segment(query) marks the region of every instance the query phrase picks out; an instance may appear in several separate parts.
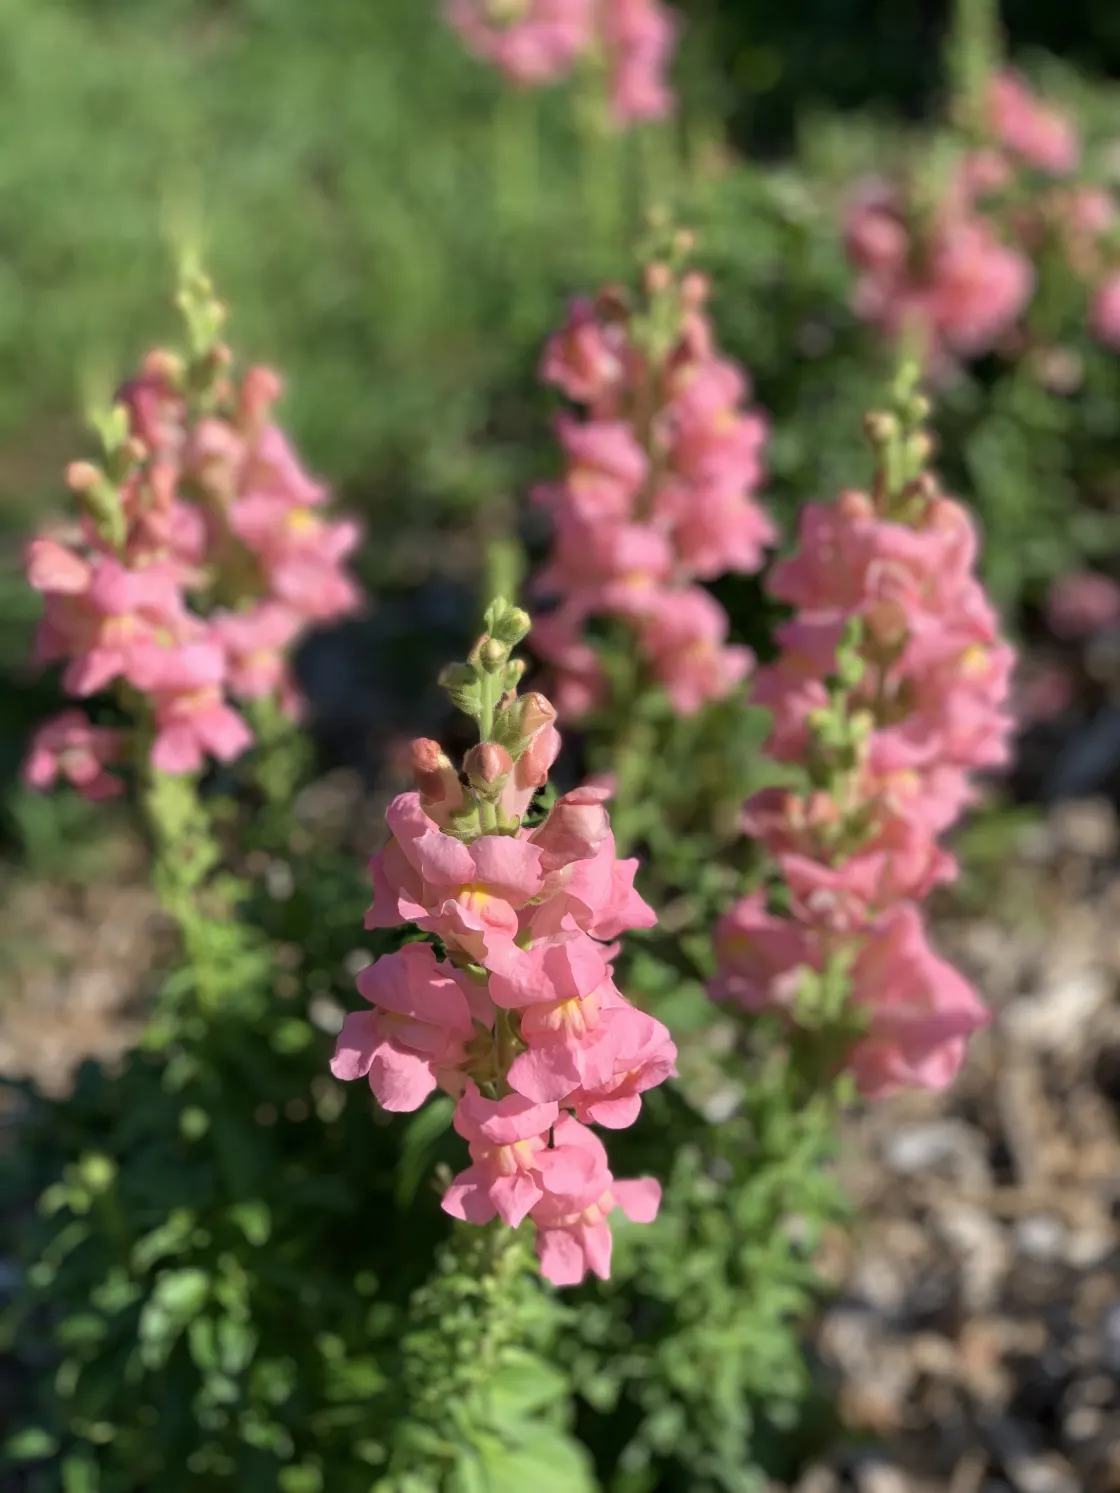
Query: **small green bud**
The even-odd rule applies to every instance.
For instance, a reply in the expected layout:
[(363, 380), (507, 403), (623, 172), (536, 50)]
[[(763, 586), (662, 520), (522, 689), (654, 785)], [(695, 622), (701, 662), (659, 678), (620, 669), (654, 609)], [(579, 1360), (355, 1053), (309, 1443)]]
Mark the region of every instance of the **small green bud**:
[(478, 656), (480, 664), (488, 674), (496, 674), (503, 670), (509, 658), (509, 647), (493, 637), (487, 636), (480, 644), (478, 648)]
[(526, 662), (522, 659), (516, 658), (510, 660), (503, 675), (502, 682), (503, 692), (514, 693), (526, 671)]
[(897, 439), (900, 431), (899, 422), (895, 415), (885, 412), (871, 412), (864, 416), (863, 426), (866, 437), (875, 449), (882, 449)]
[(513, 648), (527, 636), (531, 628), (531, 620), (528, 613), (522, 609), (514, 606), (507, 606), (501, 614), (496, 614), (489, 628), (492, 638)]

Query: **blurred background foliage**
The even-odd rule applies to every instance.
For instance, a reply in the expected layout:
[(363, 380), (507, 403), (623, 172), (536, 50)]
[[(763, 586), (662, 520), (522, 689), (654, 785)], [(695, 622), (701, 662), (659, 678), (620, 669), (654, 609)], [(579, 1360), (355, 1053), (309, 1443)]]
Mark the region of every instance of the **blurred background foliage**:
[[(854, 177), (894, 161), (905, 131), (930, 129), (943, 93), (947, 5), (900, 0), (687, 0), (678, 120), (620, 141), (597, 136), (565, 90), (517, 96), (464, 54), (429, 0), (6, 0), (0, 14), (0, 758), (7, 837), (41, 879), (90, 874), (102, 822), (63, 799), (35, 807), (11, 786), (28, 726), (56, 703), (51, 679), (32, 681), (22, 663), (37, 606), (19, 574), (19, 542), (32, 522), (64, 507), (61, 468), (83, 449), (82, 402), (108, 393), (146, 347), (170, 330), (173, 246), (194, 237), (232, 310), (231, 337), (243, 360), (274, 361), (288, 380), (283, 416), (308, 461), (370, 525), (361, 567), (376, 604), (369, 626), (346, 632), (348, 655), (308, 650), (312, 697), (334, 699), (327, 745), (346, 758), (346, 737), (418, 730), (430, 679), (472, 628), (482, 547), (517, 525), (533, 551), (542, 541), (520, 498), (555, 462), (535, 359), (567, 296), (630, 275), (642, 201), (661, 200), (697, 231), (721, 342), (748, 367), (773, 424), (769, 501), (787, 528), (800, 505), (868, 471), (859, 416), (879, 400), (890, 361), (848, 309), (852, 279), (840, 243), (840, 206)], [(173, 1062), (137, 1055), (114, 1083), (88, 1069), (72, 1101), (38, 1113), (7, 1194), (20, 1203), (52, 1169), (63, 1176), (29, 1246), (44, 1264), (24, 1301), (23, 1348), (63, 1377), (42, 1390), (41, 1434), (77, 1442), (65, 1493), (93, 1486), (83, 1471), (110, 1426), (107, 1489), (192, 1487), (233, 1474), (247, 1488), (304, 1490), (364, 1488), (396, 1449), (373, 1438), (354, 1454), (356, 1421), (393, 1427), (410, 1364), (398, 1330), (445, 1228), (433, 1194), (420, 1185), (448, 1139), (421, 1116), (401, 1128), (372, 1127), (367, 1105), (316, 1095), (330, 1041), (311, 1010), (319, 998), (349, 1004), (364, 887), (358, 855), (313, 847), (294, 853), (291, 890), (253, 903), (263, 936), (300, 954), (301, 972), (247, 970), (245, 1006), (226, 1021), (184, 1032)], [(739, 1119), (716, 1130), (674, 1094), (652, 1101), (621, 1167), (676, 1152), (667, 1209), (646, 1242), (620, 1237), (618, 1281), (575, 1314), (547, 1313), (525, 1332), (581, 1386), (577, 1429), (611, 1493), (759, 1487), (758, 1459), (780, 1474), (814, 1437), (805, 1369), (783, 1325), (809, 1301), (810, 1271), (776, 1234), (790, 1210), (823, 1217), (825, 1122), (789, 1112), (789, 1092), (765, 1070), (749, 1076)], [(1069, 396), (989, 359), (947, 391), (937, 413), (945, 474), (973, 499), (987, 536), (986, 571), (1012, 625), (1026, 617), (1048, 579), (1087, 557), (1115, 557), (1120, 478), (1120, 369), (1082, 335), (1083, 390)], [(1074, 108), (1102, 176), (1119, 132), (1120, 13), (1113, 1), (1004, 0), (1013, 56)], [(575, 1493), (585, 1475), (548, 1404), (561, 1396), (541, 1357), (506, 1416), (531, 1420), (544, 1463), (507, 1460), (492, 1481), (454, 1484)], [(633, 956), (634, 988), (676, 1002), (674, 1030), (709, 1019), (696, 966), (683, 974), (670, 938)], [(763, 640), (757, 586), (719, 587), (740, 638)], [(419, 1349), (439, 1341), (440, 1301)], [(671, 849), (688, 863), (689, 842), (673, 828)], [(121, 1388), (139, 1334), (140, 1370)]]

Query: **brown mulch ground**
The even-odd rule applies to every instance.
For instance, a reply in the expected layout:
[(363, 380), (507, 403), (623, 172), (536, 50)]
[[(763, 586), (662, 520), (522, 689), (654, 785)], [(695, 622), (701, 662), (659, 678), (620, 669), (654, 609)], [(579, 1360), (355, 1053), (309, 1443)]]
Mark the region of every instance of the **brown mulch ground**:
[(809, 1471), (795, 1487), (801, 1493), (1120, 1493), (1120, 894), (1116, 824), (1107, 804), (1070, 804), (1056, 810), (1022, 848), (1034, 895), (1008, 919), (1006, 910), (944, 922), (939, 942), (975, 979), (996, 1012), (992, 1027), (974, 1042), (962, 1080), (945, 1096), (908, 1095), (853, 1120), (845, 1151), (846, 1181), (861, 1220), (851, 1238), (836, 1238), (825, 1251), (825, 1264), (840, 1293), (820, 1323), (817, 1343), (847, 1425), (874, 1433), (875, 1453), (852, 1449)]

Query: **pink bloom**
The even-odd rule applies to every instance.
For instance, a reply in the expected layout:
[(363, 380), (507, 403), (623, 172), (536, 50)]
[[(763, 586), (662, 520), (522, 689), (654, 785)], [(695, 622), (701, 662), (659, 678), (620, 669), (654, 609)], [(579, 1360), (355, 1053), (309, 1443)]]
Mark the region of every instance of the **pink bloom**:
[(582, 298), (569, 305), (567, 324), (549, 339), (542, 356), (539, 372), (541, 381), (559, 388), (569, 399), (596, 406), (613, 405), (626, 371), (625, 354), (625, 335), (620, 327), (600, 319), (593, 304)]
[(609, 1278), (612, 1240), (607, 1218), (617, 1205), (633, 1222), (650, 1222), (656, 1217), (662, 1192), (657, 1181), (649, 1178), (618, 1182), (610, 1175), (605, 1150), (596, 1136), (570, 1116), (564, 1114), (554, 1127), (555, 1145), (582, 1149), (589, 1159), (585, 1182), (572, 1192), (549, 1191), (532, 1210), (530, 1215), (537, 1228), (536, 1248), (543, 1276), (557, 1286), (578, 1285), (589, 1270), (604, 1280)]
[(368, 1076), (370, 1087), (384, 1108), (396, 1112), (415, 1110), (437, 1086), (456, 1094), (462, 1087), (461, 1070), (467, 1060), (467, 1045), (473, 1036), (475, 1019), (488, 1023), (486, 994), (447, 965), (438, 963), (429, 944), (411, 944), (363, 969), (357, 977), (358, 989), (374, 1010), (348, 1014), (339, 1037), (330, 1069), (336, 1078), (347, 1080)]
[(677, 27), (672, 12), (658, 0), (608, 0), (600, 9), (600, 27), (610, 73), (611, 106), (616, 123), (622, 127), (631, 122), (662, 118), (672, 111), (675, 101), (665, 77), (676, 45)]
[(555, 81), (569, 71), (579, 55), (588, 49), (592, 36), (592, 0), (448, 0), (447, 18), (469, 50), (481, 59), (495, 65), (511, 81), (524, 87)]
[(1090, 311), (1090, 324), (1093, 334), (1107, 347), (1120, 350), (1120, 272), (1113, 272), (1106, 276), (1095, 292)]
[(242, 718), (224, 701), (222, 686), (225, 676), (225, 658), (217, 641), (197, 640), (170, 649), (152, 645), (138, 653), (132, 667), (132, 681), (153, 698), (156, 730), (151, 757), (155, 769), (173, 775), (200, 771), (208, 754), (223, 762), (233, 761), (252, 744), (252, 735)]
[(626, 422), (615, 420), (578, 421), (568, 416), (560, 416), (556, 423), (557, 435), (569, 461), (563, 488), (539, 490), (538, 497), (547, 504), (570, 503), (573, 512), (584, 520), (608, 519), (623, 520), (631, 516), (635, 500), (648, 476), (649, 459)]
[(366, 928), (395, 926), (410, 921), (485, 964), (511, 944), (518, 931), (517, 909), (532, 899), (541, 888), (540, 851), (526, 841), (499, 835), (485, 836), (468, 845), (443, 832), (424, 812), (417, 793), (405, 793), (392, 800), (386, 815), (394, 839), (371, 862), (375, 898), (366, 918)]
[(535, 829), (530, 838), (540, 852), (540, 869), (546, 874), (557, 872), (577, 861), (583, 861), (595, 857), (610, 835), (610, 819), (604, 806), (609, 795), (605, 790), (583, 786), (565, 794), (556, 801), (543, 824)]
[(442, 1208), (454, 1217), (483, 1225), (496, 1215), (514, 1229), (549, 1190), (565, 1194), (582, 1191), (591, 1180), (594, 1162), (585, 1147), (564, 1144), (550, 1149), (548, 1133), (560, 1115), (555, 1103), (537, 1104), (515, 1093), (497, 1101), (482, 1098), (476, 1086), (469, 1082), (457, 1106), (454, 1120), (455, 1130), (469, 1142), (472, 1165), (454, 1179), (443, 1198)]
[(227, 683), (232, 694), (243, 699), (257, 699), (280, 693), (288, 683), (287, 652), (300, 629), (299, 619), (280, 605), (266, 601), (258, 603), (248, 611), (215, 613), (210, 620), (213, 635), (225, 650), (227, 666)]
[(73, 786), (85, 798), (95, 801), (117, 796), (124, 791), (124, 783), (105, 770), (105, 766), (120, 761), (124, 742), (124, 734), (118, 730), (93, 726), (81, 710), (68, 709), (43, 724), (35, 733), (21, 774), (29, 786), (40, 789), (50, 788), (60, 777)]
[(622, 1001), (609, 979), (607, 962), (599, 946), (581, 934), (570, 934), (537, 944), (525, 952), (511, 948), (496, 959), (490, 983), (491, 996), (497, 1006), (521, 1011), (521, 1037), (529, 1046), (510, 1065), (508, 1080), (517, 1092), (538, 1102), (565, 1099), (579, 1087), (599, 1088), (614, 1075), (621, 1028), (613, 1018), (614, 1003)]
[(356, 585), (341, 567), (361, 538), (360, 526), (352, 520), (327, 521), (285, 493), (252, 491), (236, 499), (229, 509), (229, 524), (238, 538), (260, 561), (274, 597), (307, 620), (326, 621), (353, 613), (362, 601)]
[(748, 1011), (789, 1010), (795, 1003), (804, 967), (820, 969), (820, 953), (816, 941), (804, 927), (790, 920), (767, 912), (765, 894), (759, 890), (740, 900), (718, 922), (715, 938), (721, 971), (710, 987), (714, 1000), (733, 1002)]
[(650, 1016), (627, 1005), (614, 1007), (611, 1014), (612, 1037), (615, 1047), (614, 1071), (610, 1078), (595, 1087), (582, 1086), (570, 1098), (578, 1119), (586, 1123), (597, 1123), (611, 1129), (627, 1128), (638, 1119), (643, 1092), (662, 1083), (676, 1072), (677, 1051), (667, 1028)]
[(686, 590), (661, 592), (640, 625), (640, 641), (651, 662), (652, 670), (665, 688), (676, 711), (682, 715), (694, 715), (706, 702), (725, 698), (747, 677), (754, 659), (748, 648), (725, 644), (728, 622), (725, 611), (707, 591), (694, 587)]
[(940, 1090), (951, 1084), (961, 1066), (968, 1038), (991, 1018), (972, 987), (953, 967), (934, 953), (926, 941), (921, 918), (915, 907), (901, 903), (869, 929), (867, 939), (853, 966), (853, 1002), (868, 1018), (867, 1036), (858, 1043), (849, 1060), (861, 1093), (868, 1098), (884, 1097), (907, 1085)]
[(993, 72), (989, 85), (989, 107), (992, 127), (1001, 144), (1028, 165), (1054, 175), (1065, 175), (1076, 169), (1080, 156), (1080, 146), (1075, 129), (1069, 119), (1057, 109), (1042, 103), (1018, 74), (1008, 68)]

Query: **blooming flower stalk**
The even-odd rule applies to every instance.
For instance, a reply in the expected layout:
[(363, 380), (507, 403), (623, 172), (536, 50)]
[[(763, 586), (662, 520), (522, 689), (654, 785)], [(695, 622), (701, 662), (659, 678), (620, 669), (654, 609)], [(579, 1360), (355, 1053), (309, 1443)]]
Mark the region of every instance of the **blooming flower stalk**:
[(287, 660), (306, 628), (354, 611), (361, 595), (343, 565), (360, 536), (354, 522), (324, 517), (327, 490), (306, 474), (272, 413), (282, 387), (271, 369), (251, 367), (239, 382), (230, 375), (230, 350), (218, 339), (225, 313), (203, 277), (193, 277), (180, 296), (193, 351), (185, 358), (161, 349), (151, 352), (99, 424), (104, 451), (103, 463), (73, 462), (66, 476), (81, 513), (78, 522), (34, 537), (25, 551), (28, 582), (45, 598), (32, 661), (63, 666), (62, 687), (79, 700), (111, 691), (133, 721), (132, 730), (110, 731), (91, 725), (79, 709), (70, 709), (36, 739), (24, 770), (26, 782), (43, 787), (61, 775), (87, 796), (103, 797), (121, 788), (106, 766), (146, 755), (155, 771), (173, 775), (198, 773), (209, 760), (231, 762), (253, 742), (239, 704), (272, 697), (291, 714), (299, 707)]
[(734, 362), (720, 354), (705, 307), (710, 288), (703, 276), (680, 269), (692, 236), (677, 235), (670, 260), (657, 260), (646, 270), (644, 302), (633, 306), (619, 291), (605, 291), (594, 304), (578, 300), (544, 350), (540, 375), (581, 410), (558, 416), (555, 430), (566, 460), (562, 479), (533, 494), (553, 519), (552, 554), (535, 582), (536, 594), (556, 604), (534, 627), (534, 648), (554, 671), (553, 692), (562, 717), (578, 717), (606, 698), (606, 676), (584, 630), (593, 619), (607, 619), (625, 629), (649, 679), (663, 687), (676, 713), (687, 716), (736, 689), (753, 665), (748, 649), (728, 643), (728, 616), (701, 583), (730, 571), (749, 574), (758, 570), (777, 531), (754, 495), (762, 479), (767, 423), (750, 405), (748, 377)]
[(666, 1027), (630, 1004), (614, 983), (615, 939), (627, 929), (650, 927), (655, 915), (633, 888), (635, 861), (617, 861), (604, 790), (585, 786), (559, 798), (537, 823), (530, 807), (559, 748), (554, 709), (542, 694), (516, 694), (523, 667), (511, 651), (529, 630), (528, 615), (499, 599), (487, 612), (487, 629), (465, 663), (445, 671), (444, 682), (456, 704), (477, 722), (481, 738), (458, 771), (434, 741), (418, 740), (411, 751), (416, 788), (395, 798), (386, 815), (391, 838), (370, 863), (374, 897), (365, 922), (368, 929), (412, 925), (431, 936), (378, 959), (357, 977), (367, 1007), (346, 1017), (331, 1069), (340, 1080), (364, 1078), (385, 1110), (414, 1111), (438, 1088), (456, 1099), (454, 1127), (469, 1147), (470, 1162), (445, 1191), (442, 1207), (455, 1218), (482, 1225), (496, 1218), (512, 1228), (531, 1220), (543, 1274), (557, 1285), (576, 1284), (588, 1272), (608, 1276), (612, 1241), (606, 1217), (618, 1206), (633, 1220), (650, 1221), (657, 1211), (661, 1191), (655, 1179), (615, 1180), (603, 1144), (588, 1126), (622, 1129), (637, 1119), (643, 1093), (675, 1072), (676, 1051)]
[(1058, 268), (1086, 289), (1086, 315), (1091, 332), (1106, 345), (1117, 345), (1118, 210), (1113, 192), (1077, 178), (1082, 151), (1075, 125), (1065, 114), (1037, 97), (1023, 78), (1006, 67), (985, 71), (975, 98), (956, 101), (968, 131), (955, 160), (922, 182), (868, 181), (853, 194), (845, 222), (846, 252), (859, 273), (852, 298), (856, 314), (894, 341), (908, 335), (931, 377), (945, 381), (962, 363), (994, 350), (1016, 355), (1033, 346), (1044, 352), (1053, 334), (1043, 321), (1031, 326), (1030, 307)]
[(1008, 698), (1013, 656), (975, 573), (976, 535), (965, 508), (941, 492), (927, 465), (930, 443), (921, 423), (928, 408), (907, 375), (900, 384), (898, 412), (867, 417), (879, 467), (872, 492), (845, 491), (832, 505), (810, 505), (801, 516), (797, 551), (774, 570), (769, 589), (796, 612), (778, 629), (779, 657), (757, 675), (753, 698), (773, 710), (772, 755), (806, 767), (806, 787), (764, 790), (745, 806), (744, 828), (760, 841), (785, 892), (786, 913), (775, 914), (762, 891), (743, 899), (725, 916), (716, 936), (721, 966), (712, 994), (750, 1010), (779, 1009), (799, 1024), (838, 1026), (841, 1056), (865, 1096), (877, 1097), (909, 1084), (940, 1089), (959, 1069), (968, 1035), (987, 1018), (978, 997), (964, 979), (932, 951), (925, 938), (919, 905), (935, 886), (954, 879), (958, 868), (938, 840), (975, 796), (975, 774), (1006, 763), (1013, 724)]
[(471, 53), (496, 67), (514, 86), (533, 87), (558, 82), (580, 67), (602, 76), (610, 118), (616, 128), (663, 117), (672, 111), (675, 99), (665, 79), (676, 46), (677, 26), (672, 12), (659, 0), (447, 0), (447, 19)]

